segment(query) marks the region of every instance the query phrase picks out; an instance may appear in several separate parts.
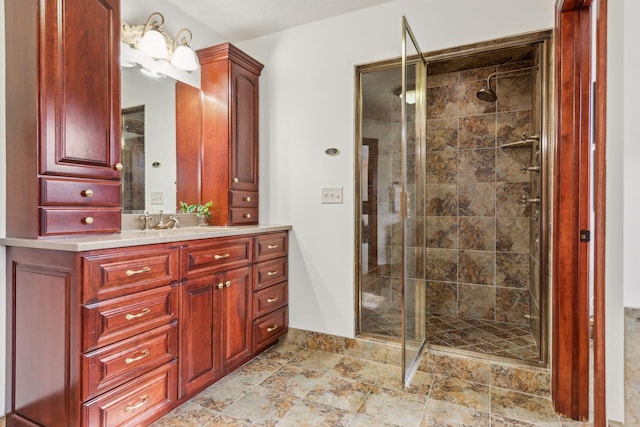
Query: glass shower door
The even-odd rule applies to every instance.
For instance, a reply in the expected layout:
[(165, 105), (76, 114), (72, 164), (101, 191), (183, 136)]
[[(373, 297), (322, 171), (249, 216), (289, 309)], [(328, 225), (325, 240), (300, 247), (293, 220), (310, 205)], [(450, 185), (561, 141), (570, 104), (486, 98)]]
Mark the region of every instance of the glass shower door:
[(425, 218), (426, 112), (426, 63), (417, 42), (404, 15), (402, 21), (402, 72), (401, 113), (402, 122), (400, 167), (401, 173), (399, 203), (402, 243), (402, 272), (401, 276), (403, 308), (402, 325), (403, 381), (406, 387), (410, 382), (418, 364), (422, 349), (426, 340), (426, 326), (425, 237), (426, 229)]

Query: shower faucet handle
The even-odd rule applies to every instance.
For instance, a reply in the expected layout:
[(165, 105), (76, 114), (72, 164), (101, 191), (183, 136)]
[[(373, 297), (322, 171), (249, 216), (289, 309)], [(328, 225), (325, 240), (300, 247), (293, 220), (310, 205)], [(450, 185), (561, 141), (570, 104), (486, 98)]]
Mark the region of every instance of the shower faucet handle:
[(540, 170), (540, 166), (528, 166), (525, 164), (523, 164), (520, 169), (523, 175), (530, 171), (539, 172)]
[(523, 206), (527, 206), (525, 205), (534, 203), (539, 204), (540, 202), (540, 198), (528, 198), (527, 195), (522, 195), (522, 196), (520, 200), (520, 204)]

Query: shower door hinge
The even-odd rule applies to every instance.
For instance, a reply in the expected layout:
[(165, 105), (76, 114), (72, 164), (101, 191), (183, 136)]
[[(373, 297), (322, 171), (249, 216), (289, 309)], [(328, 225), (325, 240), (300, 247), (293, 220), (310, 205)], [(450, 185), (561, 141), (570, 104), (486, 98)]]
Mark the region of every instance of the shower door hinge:
[(580, 230), (580, 242), (590, 242), (590, 230)]
[(401, 193), (400, 202), (400, 214), (402, 218), (409, 218), (409, 192), (405, 192), (407, 191)]

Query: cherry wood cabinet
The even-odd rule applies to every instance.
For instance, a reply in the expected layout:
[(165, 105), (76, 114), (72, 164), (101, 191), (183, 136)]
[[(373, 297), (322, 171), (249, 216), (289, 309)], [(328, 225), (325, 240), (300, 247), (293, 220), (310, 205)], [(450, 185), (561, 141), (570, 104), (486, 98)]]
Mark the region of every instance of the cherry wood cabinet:
[(6, 39), (7, 122), (7, 236), (36, 238), (72, 234), (112, 233), (120, 231), (120, 91), (119, 48), (120, 0), (6, 0)]
[[(203, 94), (201, 108), (201, 156), (198, 161), (194, 160), (192, 151), (186, 151), (181, 160), (181, 150), (178, 146), (178, 164), (192, 165), (196, 162), (200, 169), (199, 182), (186, 183), (184, 179), (178, 186), (178, 198), (183, 197), (179, 190), (183, 187), (185, 196), (189, 196), (189, 188), (200, 188), (200, 201), (214, 201), (211, 223), (218, 225), (258, 224), (258, 134), (259, 78), (263, 65), (231, 44), (225, 43), (197, 51), (201, 66), (201, 86)], [(184, 144), (193, 143), (186, 138)]]
[(80, 252), (7, 246), (7, 317), (10, 329), (7, 344), (7, 426), (92, 426), (148, 425), (261, 352), (286, 332), (288, 319), (287, 230), (265, 233)]

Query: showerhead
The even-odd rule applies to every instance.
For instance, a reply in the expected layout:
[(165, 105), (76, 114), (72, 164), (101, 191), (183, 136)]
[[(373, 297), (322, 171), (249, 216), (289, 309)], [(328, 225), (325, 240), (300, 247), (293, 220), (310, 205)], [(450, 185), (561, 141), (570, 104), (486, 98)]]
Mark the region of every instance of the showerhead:
[(497, 96), (494, 90), (489, 87), (482, 87), (476, 94), (477, 98), (485, 102), (494, 102), (497, 100)]

